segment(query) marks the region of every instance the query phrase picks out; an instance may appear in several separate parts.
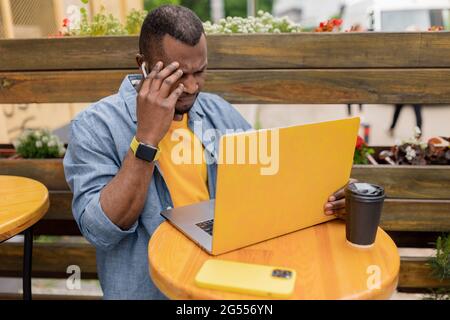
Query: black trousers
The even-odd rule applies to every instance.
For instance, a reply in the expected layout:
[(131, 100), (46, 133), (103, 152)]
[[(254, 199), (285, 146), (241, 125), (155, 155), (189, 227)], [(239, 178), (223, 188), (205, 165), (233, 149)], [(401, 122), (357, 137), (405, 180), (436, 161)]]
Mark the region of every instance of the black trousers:
[[(422, 115), (421, 111), (422, 109), (422, 105), (418, 104), (413, 104), (416, 120), (416, 124), (419, 129), (422, 129)], [(396, 104), (393, 118), (392, 123), (390, 127), (390, 129), (394, 129), (398, 120), (401, 111), (404, 106), (403, 104)]]

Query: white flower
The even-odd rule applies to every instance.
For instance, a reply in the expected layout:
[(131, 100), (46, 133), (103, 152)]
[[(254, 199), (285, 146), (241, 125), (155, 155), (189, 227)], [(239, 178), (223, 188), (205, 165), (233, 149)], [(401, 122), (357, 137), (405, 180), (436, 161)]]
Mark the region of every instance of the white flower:
[(214, 33), (256, 33), (270, 33), (293, 32), (301, 32), (301, 27), (298, 25), (290, 21), (287, 17), (279, 18), (273, 17), (270, 13), (260, 10), (255, 18), (253, 15), (246, 18), (238, 17), (228, 17), (219, 20), (219, 23), (213, 24), (209, 21), (205, 22), (204, 25), (205, 32), (209, 34)]
[(43, 143), (47, 143), (49, 140), (48, 136), (43, 136), (41, 140), (42, 140)]
[(410, 146), (408, 146), (405, 151), (406, 151), (406, 156), (407, 160), (411, 161), (412, 159), (416, 157), (416, 151)]
[(37, 148), (41, 148), (43, 145), (41, 141), (36, 141), (35, 144)]
[(21, 135), (19, 138), (20, 143), (21, 142), (25, 142), (28, 139), (33, 135), (33, 131), (32, 131), (28, 129), (26, 129)]
[(42, 131), (38, 130), (37, 129), (34, 133), (34, 136), (39, 139), (43, 134)]
[(49, 146), (47, 147), (53, 147), (57, 145), (58, 144), (54, 141), (56, 140), (50, 140), (47, 145)]

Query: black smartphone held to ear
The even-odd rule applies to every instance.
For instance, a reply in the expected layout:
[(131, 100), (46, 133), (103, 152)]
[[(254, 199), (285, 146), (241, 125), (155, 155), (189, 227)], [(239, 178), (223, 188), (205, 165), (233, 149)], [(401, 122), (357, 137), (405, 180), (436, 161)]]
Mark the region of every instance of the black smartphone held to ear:
[(146, 63), (145, 61), (141, 64), (141, 68), (143, 75), (145, 79), (148, 77), (148, 73), (146, 67)]

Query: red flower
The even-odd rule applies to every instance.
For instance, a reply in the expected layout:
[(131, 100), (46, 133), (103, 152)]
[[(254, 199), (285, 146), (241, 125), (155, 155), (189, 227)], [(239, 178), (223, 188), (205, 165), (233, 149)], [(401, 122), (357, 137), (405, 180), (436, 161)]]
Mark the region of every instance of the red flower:
[(64, 18), (66, 19), (63, 19), (63, 27), (68, 27), (70, 24), (70, 20), (68, 18)]
[(335, 19), (334, 18), (333, 23), (335, 26), (340, 26), (342, 23), (342, 19)]
[(359, 136), (357, 136), (356, 145), (356, 149), (360, 150), (362, 147), (363, 146), (365, 145), (365, 141)]

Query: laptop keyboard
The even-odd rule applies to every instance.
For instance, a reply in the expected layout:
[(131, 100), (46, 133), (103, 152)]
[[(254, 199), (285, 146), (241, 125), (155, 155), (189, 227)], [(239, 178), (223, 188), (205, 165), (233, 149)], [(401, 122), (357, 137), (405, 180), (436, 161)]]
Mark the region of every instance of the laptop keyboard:
[(214, 219), (210, 219), (212, 220), (207, 220), (196, 224), (197, 226), (212, 236), (213, 229), (213, 225)]

